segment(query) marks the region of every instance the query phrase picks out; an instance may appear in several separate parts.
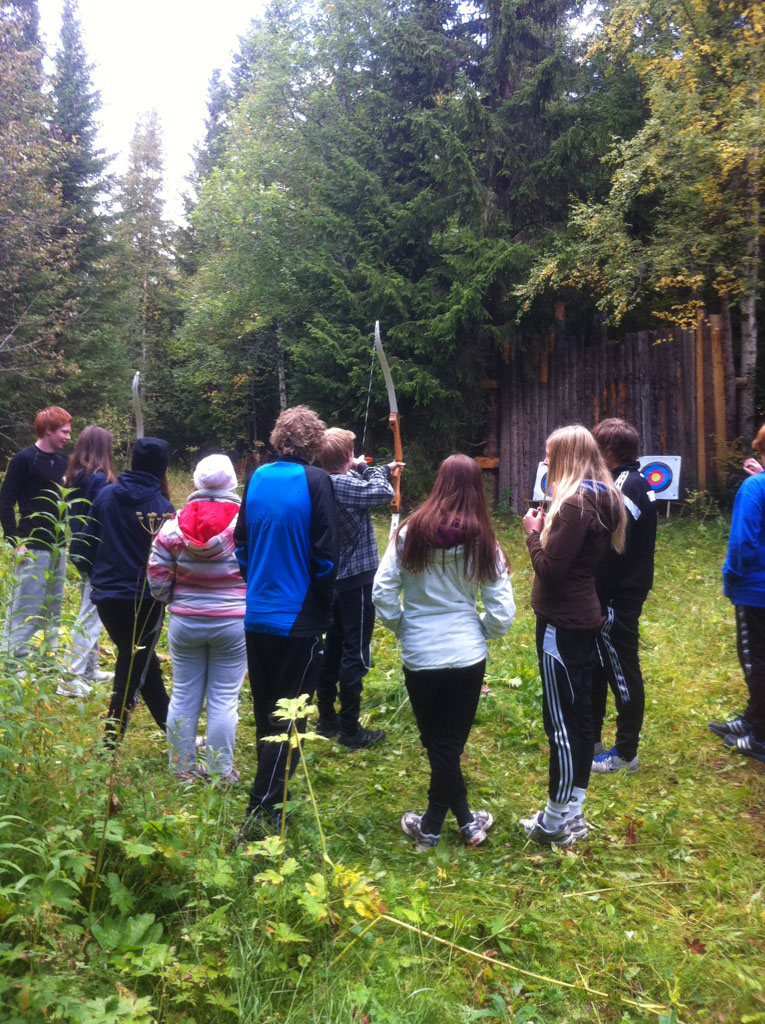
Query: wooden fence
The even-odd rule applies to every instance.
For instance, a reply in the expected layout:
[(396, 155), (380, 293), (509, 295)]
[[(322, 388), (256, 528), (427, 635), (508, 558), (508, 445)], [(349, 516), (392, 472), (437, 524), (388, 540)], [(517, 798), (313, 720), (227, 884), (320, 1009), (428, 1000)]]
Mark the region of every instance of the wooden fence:
[(633, 333), (620, 340), (609, 340), (604, 329), (586, 338), (566, 334), (563, 305), (556, 306), (555, 326), (548, 335), (527, 346), (506, 347), (493, 378), (485, 382), (489, 397), (487, 440), (481, 464), (493, 481), (495, 496), (520, 512), (530, 499), (538, 461), (544, 457), (546, 437), (557, 427), (577, 422), (590, 427), (606, 417), (619, 416), (632, 422), (641, 433), (641, 454), (683, 456), (681, 487), (702, 489), (724, 481), (725, 442), (732, 439), (730, 419), (730, 370), (726, 364), (719, 316), (698, 315), (696, 329)]

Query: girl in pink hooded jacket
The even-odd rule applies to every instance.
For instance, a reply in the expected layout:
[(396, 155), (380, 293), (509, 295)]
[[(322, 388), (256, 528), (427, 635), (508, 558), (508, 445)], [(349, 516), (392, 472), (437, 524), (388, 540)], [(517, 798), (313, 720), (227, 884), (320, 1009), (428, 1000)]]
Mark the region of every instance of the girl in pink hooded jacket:
[(244, 632), (245, 588), (234, 552), (233, 533), (241, 501), (234, 491), (237, 481), (231, 460), (222, 455), (211, 455), (199, 462), (194, 474), (195, 490), (176, 519), (165, 523), (154, 540), (148, 566), (148, 581), (154, 598), (168, 605), (171, 614), (168, 635), (173, 668), (173, 686), (167, 720), (170, 765), (178, 776), (188, 781), (207, 776), (207, 770), (197, 764), (196, 734), (203, 703), (207, 698), (207, 764), (212, 772), (230, 784), (239, 781), (233, 762), (239, 695), (247, 666)]

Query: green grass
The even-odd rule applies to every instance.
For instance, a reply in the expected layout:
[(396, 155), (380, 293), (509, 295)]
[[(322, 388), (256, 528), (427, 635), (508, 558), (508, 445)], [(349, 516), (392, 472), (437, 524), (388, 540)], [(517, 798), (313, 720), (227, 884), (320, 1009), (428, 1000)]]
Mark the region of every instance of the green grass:
[[(736, 659), (732, 610), (719, 589), (726, 523), (660, 522), (656, 584), (643, 616), (647, 710), (637, 775), (593, 778), (586, 807), (592, 835), (568, 854), (527, 845), (516, 820), (545, 800), (546, 754), (529, 598), (531, 576), (518, 520), (499, 522), (500, 536), (512, 559), (518, 615), (508, 637), (491, 646), (488, 685), (463, 761), (473, 804), (490, 808), (497, 822), (485, 849), (463, 849), (452, 821), (436, 851), (417, 855), (398, 827), (402, 810), (424, 807), (428, 772), (406, 697), (395, 642), (378, 627), (364, 699), (366, 723), (388, 730), (385, 746), (351, 754), (330, 743), (309, 739), (306, 759), (334, 867), (322, 864), (320, 839), (301, 770), (295, 777), (283, 862), (257, 842), (231, 853), (228, 847), (246, 805), (246, 784), (232, 791), (178, 785), (167, 770), (165, 749), (145, 708), (139, 707), (128, 732), (115, 789), (122, 809), (108, 821), (91, 927), (87, 914), (103, 822), (110, 765), (97, 755), (105, 695), (82, 703), (54, 698), (55, 666), (38, 659), (33, 677), (20, 685), (0, 671), (0, 887), (0, 1021), (236, 1022), (455, 1024), (474, 1020), (526, 1022), (765, 1021), (763, 865), (765, 765), (730, 754), (706, 730), (706, 721), (740, 710), (744, 691)], [(245, 784), (253, 775), (255, 732), (244, 688), (236, 757)], [(178, 477), (173, 488), (179, 503), (191, 487)]]

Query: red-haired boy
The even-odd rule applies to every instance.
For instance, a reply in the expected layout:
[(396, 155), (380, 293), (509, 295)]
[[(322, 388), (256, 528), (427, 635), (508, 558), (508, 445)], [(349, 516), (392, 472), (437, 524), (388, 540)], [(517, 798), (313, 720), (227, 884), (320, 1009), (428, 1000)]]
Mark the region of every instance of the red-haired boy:
[(64, 449), (70, 439), (72, 418), (66, 410), (56, 406), (43, 409), (35, 418), (34, 427), (37, 440), (17, 453), (10, 461), (0, 492), (0, 520), (6, 540), (14, 547), (16, 556), (12, 601), (6, 620), (2, 647), (13, 656), (24, 657), (29, 653), (29, 642), (34, 633), (43, 628), (52, 647), (56, 646), (64, 587), (66, 560), (57, 511), (61, 485), (68, 461)]

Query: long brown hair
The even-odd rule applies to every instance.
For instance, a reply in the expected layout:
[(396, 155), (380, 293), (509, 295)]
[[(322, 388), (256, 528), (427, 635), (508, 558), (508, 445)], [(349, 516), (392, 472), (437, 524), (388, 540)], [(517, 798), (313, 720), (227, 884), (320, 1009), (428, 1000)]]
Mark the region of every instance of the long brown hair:
[(67, 486), (73, 486), (76, 478), (82, 471), (88, 476), (100, 471), (105, 474), (108, 483), (113, 483), (116, 478), (112, 458), (112, 434), (107, 430), (95, 425), (89, 425), (82, 430), (77, 439), (66, 469), (65, 480)]
[(428, 569), (434, 563), (438, 549), (445, 560), (445, 548), (462, 545), (464, 550), (463, 570), (466, 578), (475, 580), (479, 585), (497, 581), (502, 570), (496, 537), (491, 523), (481, 470), (474, 460), (465, 455), (457, 454), (449, 457), (442, 462), (430, 494), (423, 504), (400, 527), (406, 526), (401, 557), (403, 567), (414, 574)]

